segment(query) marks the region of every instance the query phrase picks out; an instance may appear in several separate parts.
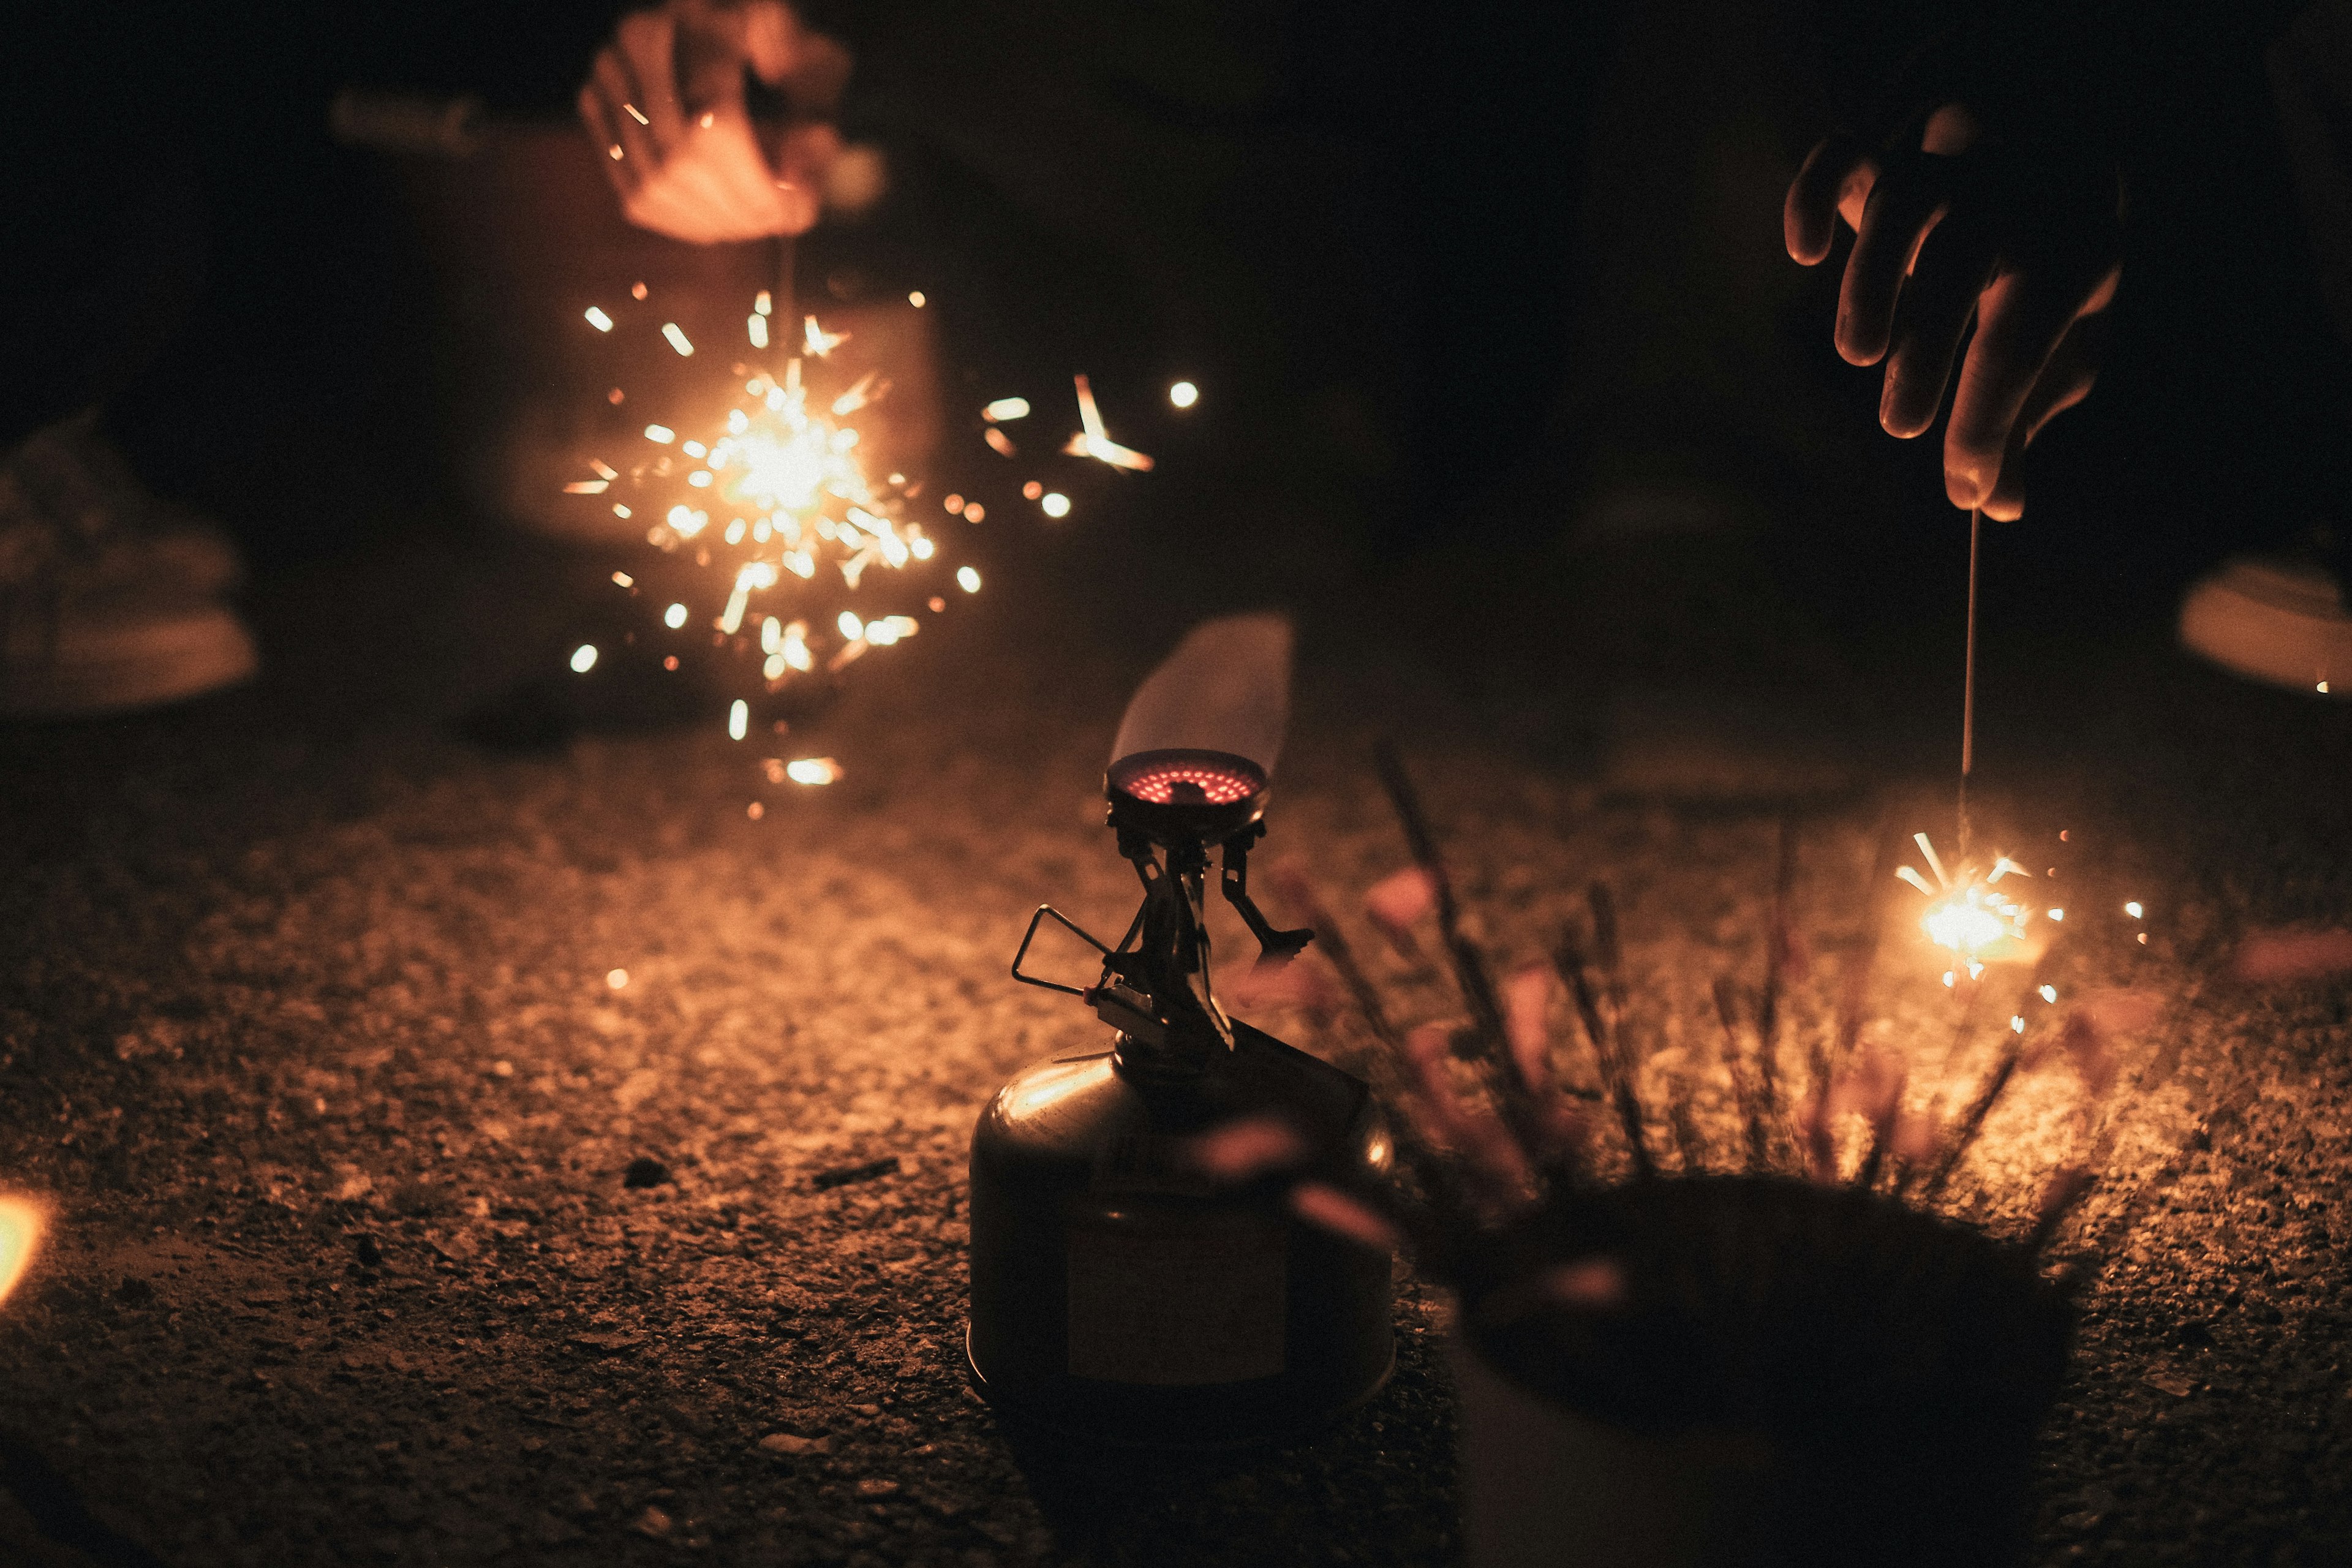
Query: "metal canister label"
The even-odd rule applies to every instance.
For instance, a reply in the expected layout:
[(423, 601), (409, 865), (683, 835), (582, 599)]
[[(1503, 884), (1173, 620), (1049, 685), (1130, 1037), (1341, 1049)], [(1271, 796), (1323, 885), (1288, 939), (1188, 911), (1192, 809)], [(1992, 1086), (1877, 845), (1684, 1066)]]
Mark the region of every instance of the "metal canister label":
[(1068, 1247), (1068, 1370), (1073, 1376), (1108, 1382), (1170, 1386), (1223, 1384), (1277, 1375), (1286, 1369), (1286, 1236), (1279, 1221), (1252, 1214), (1179, 1215), (1114, 1209), (1072, 1219)]

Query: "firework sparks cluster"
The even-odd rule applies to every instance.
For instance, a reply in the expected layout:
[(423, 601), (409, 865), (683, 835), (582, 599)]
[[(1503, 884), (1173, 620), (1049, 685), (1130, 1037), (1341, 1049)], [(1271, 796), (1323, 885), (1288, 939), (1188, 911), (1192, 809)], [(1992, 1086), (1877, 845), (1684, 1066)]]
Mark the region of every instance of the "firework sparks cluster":
[[(643, 426), (620, 460), (589, 459), (592, 476), (565, 484), (566, 493), (602, 498), (619, 520), (643, 523), (647, 544), (715, 573), (715, 614), (705, 612), (714, 644), (753, 652), (765, 695), (798, 680), (835, 674), (874, 649), (893, 646), (920, 632), (919, 616), (875, 605), (883, 578), (938, 576), (932, 594), (903, 604), (945, 613), (950, 584), (962, 595), (979, 593), (982, 575), (969, 563), (949, 567), (948, 542), (918, 517), (922, 479), (870, 472), (859, 416), (889, 395), (890, 381), (871, 370), (835, 391), (823, 368), (850, 334), (828, 331), (811, 314), (795, 328), (778, 319), (772, 295), (761, 290), (744, 324), (748, 347), (762, 363), (783, 352), (781, 370), (748, 360), (730, 366), (733, 390), (716, 421), (691, 430), (654, 420)], [(1111, 439), (1087, 376), (1074, 377), (1080, 426), (1060, 450), (1132, 473), (1151, 469), (1152, 458)], [(1000, 397), (982, 409), (983, 439), (1003, 458), (1020, 452), (1004, 426), (1032, 415), (1027, 398)], [(770, 782), (823, 786), (843, 774), (832, 757), (768, 760)], [(1031, 479), (1022, 491), (1050, 520), (1070, 515), (1070, 498)], [(977, 525), (988, 516), (982, 501), (951, 492), (940, 501), (944, 514)], [(678, 356), (693, 358), (698, 347), (676, 321), (661, 321), (658, 332)], [(738, 742), (751, 735), (751, 700), (739, 698), (730, 707), (728, 731)], [(660, 614), (667, 629), (686, 630), (698, 616), (685, 602), (670, 602)], [(613, 312), (593, 305), (583, 312), (588, 326), (609, 334), (623, 324)], [(572, 652), (570, 668), (583, 676), (596, 668), (600, 650), (584, 643)], [(1189, 408), (1198, 392), (1182, 382), (1171, 401)], [(616, 571), (612, 581), (635, 594), (634, 576)], [(642, 282), (630, 291), (640, 305), (649, 297)]]

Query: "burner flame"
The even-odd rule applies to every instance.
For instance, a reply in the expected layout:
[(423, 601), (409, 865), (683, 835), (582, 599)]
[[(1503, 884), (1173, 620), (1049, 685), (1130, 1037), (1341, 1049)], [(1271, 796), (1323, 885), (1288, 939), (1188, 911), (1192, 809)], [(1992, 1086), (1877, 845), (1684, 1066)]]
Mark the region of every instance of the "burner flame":
[(1246, 799), (1263, 786), (1261, 780), (1239, 769), (1208, 763), (1185, 763), (1171, 764), (1155, 764), (1139, 773), (1116, 781), (1118, 787), (1139, 799), (1152, 805), (1228, 805)]

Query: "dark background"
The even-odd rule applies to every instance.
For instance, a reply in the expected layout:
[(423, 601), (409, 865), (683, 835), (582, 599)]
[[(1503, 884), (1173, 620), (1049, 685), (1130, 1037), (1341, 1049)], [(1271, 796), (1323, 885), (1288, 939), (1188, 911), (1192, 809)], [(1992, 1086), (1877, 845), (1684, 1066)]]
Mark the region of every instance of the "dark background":
[[(868, 6), (830, 17), (859, 54), (846, 121), (891, 150), (897, 190), (874, 218), (806, 242), (804, 273), (844, 257), (940, 298), (950, 372), (1158, 383), (1181, 365), (1213, 392), (1171, 469), (1255, 448), (1264, 469), (1334, 513), (1335, 569), (1524, 543), (1563, 529), (1619, 431), (1570, 420), (1584, 321), (1606, 319), (1613, 279), (1587, 266), (1596, 231), (1648, 216), (1581, 205), (1594, 101), (1630, 10), (1202, 5), (1105, 9)], [(518, 5), (322, 7), (245, 4), (199, 8), (79, 5), (12, 26), (12, 258), (21, 364), (7, 395), (12, 428), (80, 402), (93, 322), (108, 345), (111, 427), (152, 485), (218, 515), (267, 570), (407, 526), (447, 499), (422, 344), (435, 305), (383, 156), (331, 142), (326, 105), (347, 84), (482, 96), (497, 112), (562, 116), (614, 7)], [(2133, 217), (2115, 346), (2098, 393), (2041, 441), (2011, 585), (2033, 616), (2163, 618), (2181, 581), (2232, 548), (2287, 539), (2341, 508), (2347, 483), (2345, 353), (2322, 320), (2258, 54), (2275, 17), (2168, 5), (2091, 36), (2113, 82), (2090, 112), (2127, 159)], [(1949, 553), (1932, 443), (1899, 449), (1874, 430), (1877, 373), (1843, 366), (1828, 346), (1834, 268), (1792, 281), (1778, 331), (1791, 395), (1812, 399), (1826, 438), (1873, 451), (1793, 477), (1706, 405), (1684, 415), (1734, 482), (1761, 500), (1813, 569), (1787, 574), (1829, 609), (1864, 593), (1899, 616), (1917, 569)], [(1772, 45), (1778, 156), (1791, 161), (1923, 32), (1904, 8), (1789, 8), (1735, 15)], [(1007, 109), (1058, 72), (1097, 80), (1118, 146), (1084, 123), (1049, 139)], [(1707, 52), (1694, 48), (1690, 77), (1664, 84), (1664, 117), (1715, 112)], [(1170, 234), (1196, 247), (1160, 279), (1141, 276), (1128, 237)], [(1231, 549), (1191, 523), (1155, 523), (1139, 545)], [(1057, 164), (1108, 173), (1086, 203), (1053, 203)], [(1693, 235), (1693, 244), (1763, 251), (1790, 274), (1775, 233)], [(1509, 486), (1527, 472), (1559, 479), (1532, 507)], [(1162, 174), (1189, 158), (1219, 165), (1192, 186)], [(68, 286), (77, 311), (38, 308)]]

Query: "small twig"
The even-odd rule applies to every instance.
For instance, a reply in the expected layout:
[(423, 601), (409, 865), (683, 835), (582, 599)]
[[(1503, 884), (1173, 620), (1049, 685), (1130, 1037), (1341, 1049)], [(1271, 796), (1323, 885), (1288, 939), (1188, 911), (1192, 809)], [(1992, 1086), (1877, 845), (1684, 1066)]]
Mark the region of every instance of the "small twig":
[(1381, 1047), (1392, 1056), (1402, 1056), (1404, 1040), (1388, 1016), (1378, 990), (1357, 960), (1338, 922), (1321, 904), (1306, 878), (1291, 866), (1278, 864), (1271, 873), (1277, 889), (1316, 935), (1315, 946), (1340, 978), (1365, 1025)]
[(1502, 1013), (1484, 953), (1460, 928), (1459, 907), (1445, 863), (1399, 752), (1384, 741), (1375, 747), (1375, 766), (1401, 822), (1412, 858), (1432, 882), (1440, 932), (1482, 1048), (1496, 1061), (1507, 1061), (1507, 1043)]
[(1572, 931), (1564, 930), (1553, 954), (1555, 966), (1567, 986), (1598, 1063), (1604, 1090), (1616, 1112), (1626, 1137), (1636, 1176), (1644, 1180), (1656, 1174), (1643, 1131), (1643, 1115), (1637, 1095), (1628, 1079), (1618, 1046), (1613, 1020), (1605, 1017), (1593, 987), (1590, 968)]
[(1735, 1101), (1742, 1119), (1747, 1142), (1747, 1168), (1751, 1174), (1763, 1173), (1769, 1165), (1769, 1141), (1759, 1089), (1746, 1068), (1740, 1035), (1737, 984), (1727, 976), (1719, 976), (1714, 985), (1714, 996), (1723, 1033), (1723, 1058), (1730, 1078)]
[(1896, 852), (1892, 837), (1882, 826), (1864, 897), (1864, 924), (1861, 941), (1847, 965), (1838, 1009), (1834, 1041), (1825, 1069), (1833, 1075), (1850, 1056), (1860, 1033), (1867, 1003), (1868, 989), (1884, 927), (1885, 883), (1893, 880)]
[(1868, 1123), (1868, 1142), (1855, 1177), (1855, 1184), (1867, 1191), (1874, 1186), (1879, 1172), (1891, 1146), (1908, 1076), (1898, 1071), (1889, 1090), (1872, 1110)]
[(2052, 1179), (2035, 1225), (2022, 1245), (2028, 1253), (2037, 1255), (2043, 1249), (2066, 1217), (2096, 1184), (2099, 1178), (2095, 1169), (2077, 1166), (2061, 1169)]
[(1977, 1137), (1990, 1110), (2007, 1087), (2021, 1059), (2023, 1037), (2012, 1035), (1978, 1094), (1956, 1123), (1947, 1152), (1920, 1188), (1922, 1201), (1931, 1201), (1938, 1195)]

